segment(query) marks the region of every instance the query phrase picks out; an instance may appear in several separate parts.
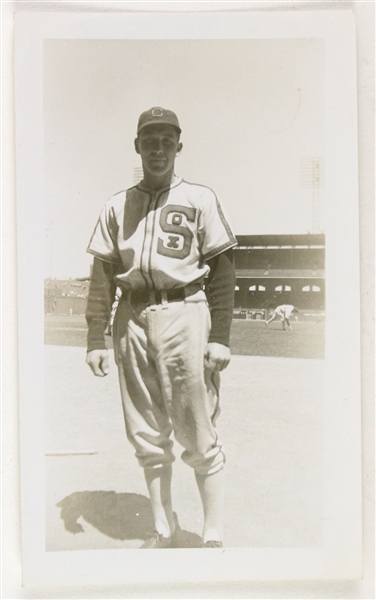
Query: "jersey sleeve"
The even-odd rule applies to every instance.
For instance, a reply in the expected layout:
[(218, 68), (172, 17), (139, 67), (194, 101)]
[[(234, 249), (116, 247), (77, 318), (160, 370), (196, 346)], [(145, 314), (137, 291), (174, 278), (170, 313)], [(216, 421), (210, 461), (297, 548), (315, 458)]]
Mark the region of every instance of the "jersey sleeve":
[(199, 218), (199, 234), (201, 246), (201, 252), (205, 260), (210, 259), (228, 249), (237, 245), (237, 241), (233, 233), (217, 197), (211, 190), (209, 190), (202, 204), (201, 212)]
[(208, 300), (211, 316), (211, 329), (208, 341), (222, 344), (226, 346), (230, 346), (230, 332), (233, 315), (234, 301), (234, 294), (236, 279), (232, 248), (221, 253), (208, 261), (210, 269), (205, 285), (205, 292)]
[(117, 221), (114, 207), (110, 199), (105, 205), (102, 210), (86, 251), (105, 261), (114, 263), (119, 262), (120, 257), (116, 241), (119, 227)]

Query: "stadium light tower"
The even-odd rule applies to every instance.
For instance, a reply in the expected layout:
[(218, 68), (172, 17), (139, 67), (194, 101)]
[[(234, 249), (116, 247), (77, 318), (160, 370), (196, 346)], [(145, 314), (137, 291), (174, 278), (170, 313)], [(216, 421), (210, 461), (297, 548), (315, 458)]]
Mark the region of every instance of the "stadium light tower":
[(324, 159), (321, 157), (309, 157), (307, 158), (301, 158), (300, 169), (300, 182), (302, 187), (312, 190), (312, 229), (313, 233), (320, 233), (320, 191), (324, 186)]

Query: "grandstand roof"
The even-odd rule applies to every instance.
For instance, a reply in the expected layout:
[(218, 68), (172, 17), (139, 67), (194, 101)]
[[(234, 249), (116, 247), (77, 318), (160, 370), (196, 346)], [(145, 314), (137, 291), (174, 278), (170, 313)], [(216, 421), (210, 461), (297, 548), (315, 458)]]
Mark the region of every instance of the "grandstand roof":
[(298, 246), (309, 247), (316, 246), (325, 248), (325, 234), (266, 234), (264, 235), (237, 235), (236, 237), (238, 241), (238, 247), (282, 247), (280, 246), (294, 247)]
[(325, 277), (325, 273), (324, 270), (296, 269), (272, 269), (268, 270), (260, 269), (236, 269), (236, 277), (241, 279), (246, 278), (269, 279), (285, 278), (298, 279), (306, 278), (313, 279), (321, 279)]

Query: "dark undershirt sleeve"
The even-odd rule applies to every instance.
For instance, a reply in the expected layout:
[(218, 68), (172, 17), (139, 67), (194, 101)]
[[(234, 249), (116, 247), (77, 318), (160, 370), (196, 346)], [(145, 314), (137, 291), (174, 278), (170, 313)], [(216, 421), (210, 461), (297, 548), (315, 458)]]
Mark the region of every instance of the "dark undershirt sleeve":
[(94, 257), (92, 273), (89, 290), (86, 312), (86, 320), (88, 325), (87, 346), (87, 351), (98, 349), (106, 349), (105, 336), (105, 330), (110, 318), (112, 305), (115, 299), (116, 285), (114, 278), (119, 269), (119, 264), (110, 263)]
[(236, 281), (232, 248), (222, 253), (207, 261), (207, 263), (210, 267), (210, 272), (207, 279), (205, 289), (211, 313), (212, 326), (209, 338), (209, 342), (216, 342), (224, 345), (229, 346), (230, 332), (233, 314), (235, 281)]

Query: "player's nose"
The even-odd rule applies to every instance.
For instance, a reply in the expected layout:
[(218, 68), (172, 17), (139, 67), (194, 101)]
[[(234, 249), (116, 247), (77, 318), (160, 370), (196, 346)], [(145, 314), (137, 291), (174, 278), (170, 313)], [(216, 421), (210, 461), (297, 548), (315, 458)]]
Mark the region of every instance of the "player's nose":
[(163, 153), (163, 149), (160, 147), (161, 148), (157, 148), (154, 150), (155, 154), (159, 154), (158, 155)]
[(163, 150), (163, 144), (162, 140), (158, 139), (155, 140), (154, 148), (153, 148), (155, 152), (161, 153)]

